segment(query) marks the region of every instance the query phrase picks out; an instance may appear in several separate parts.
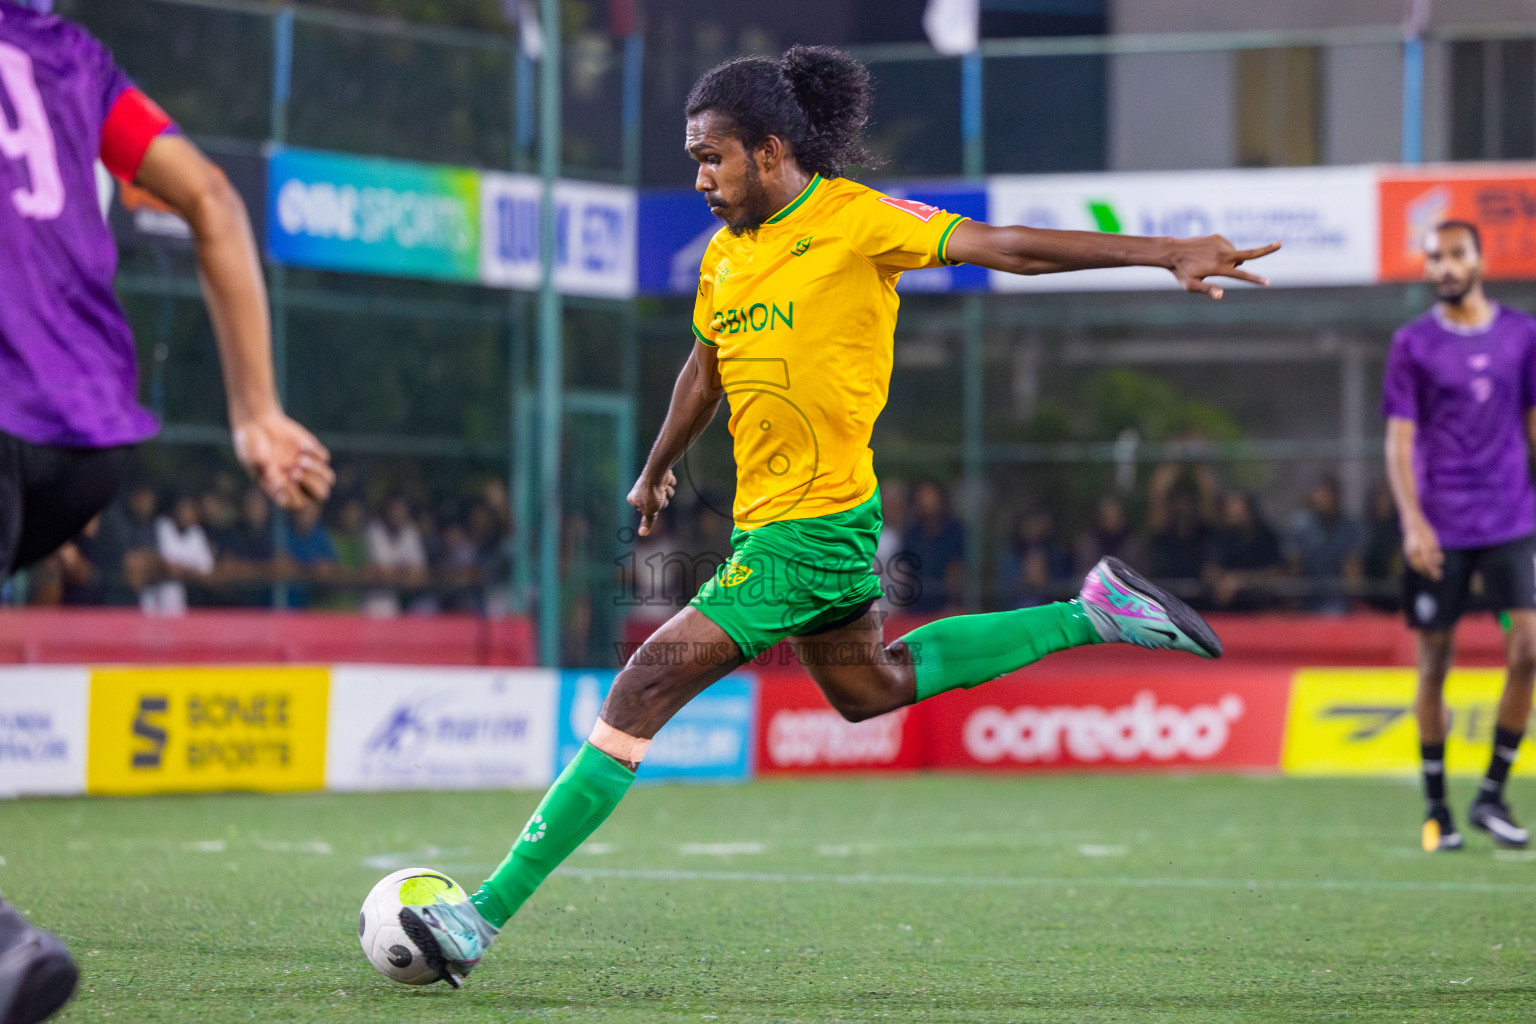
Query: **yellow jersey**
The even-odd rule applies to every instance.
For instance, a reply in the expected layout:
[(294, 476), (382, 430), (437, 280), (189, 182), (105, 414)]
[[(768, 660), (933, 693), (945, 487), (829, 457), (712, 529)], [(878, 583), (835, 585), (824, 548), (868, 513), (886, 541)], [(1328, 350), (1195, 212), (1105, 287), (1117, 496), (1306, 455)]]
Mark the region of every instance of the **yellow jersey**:
[(752, 233), (734, 236), (724, 227), (711, 240), (702, 261), (692, 329), (699, 343), (716, 348), (720, 375), (728, 403), (738, 481), (732, 512), (737, 527), (748, 530), (777, 521), (826, 516), (855, 507), (870, 498), (876, 487), (869, 440), (888, 395), (898, 303), (896, 284), (903, 271), (946, 265), (945, 247), (955, 227), (966, 218), (911, 200), (896, 199), (847, 179), (825, 179), (817, 175), (798, 197)]

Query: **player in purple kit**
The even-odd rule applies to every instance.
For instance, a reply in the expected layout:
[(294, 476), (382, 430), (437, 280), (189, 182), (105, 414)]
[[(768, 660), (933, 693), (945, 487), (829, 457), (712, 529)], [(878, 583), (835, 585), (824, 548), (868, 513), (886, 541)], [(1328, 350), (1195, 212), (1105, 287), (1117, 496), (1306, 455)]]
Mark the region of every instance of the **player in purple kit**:
[[(325, 499), (334, 480), (325, 448), (306, 430), (283, 413), (274, 384), (267, 302), (259, 257), (243, 202), (224, 176), (118, 68), (107, 49), (82, 28), (50, 14), (51, 0), (0, 0), (0, 579), (47, 556), (76, 534), (110, 501), (131, 447), (155, 434), (157, 423), (138, 403), (134, 341), (113, 289), (118, 255), (98, 202), (97, 160), (118, 178), (134, 182), (163, 201), (190, 225), (221, 361), (236, 455), (272, 500), (289, 509)], [(0, 902), (0, 1023), (31, 1024), (49, 1015), (67, 999), (75, 984), (75, 968), (61, 943)]]
[(1461, 849), (1463, 842), (1445, 801), (1444, 748), (1449, 723), (1442, 690), (1452, 661), (1454, 625), (1467, 607), (1475, 576), (1481, 576), (1483, 604), (1508, 613), (1507, 678), (1498, 709), (1491, 762), (1469, 811), (1469, 821), (1503, 846), (1525, 847), (1530, 834), (1515, 822), (1503, 797), (1504, 784), (1524, 735), (1536, 681), (1536, 492), (1529, 469), (1529, 444), (1536, 444), (1536, 318), (1491, 303), (1483, 291), (1481, 241), (1475, 224), (1448, 220), (1425, 238), (1426, 274), (1439, 299), (1429, 312), (1396, 332), (1384, 379), (1383, 410), (1388, 421), (1386, 450), (1388, 477), (1401, 519), (1405, 557), (1405, 611), (1418, 636), (1418, 683), (1416, 705), (1427, 807), (1421, 842), (1426, 852)]

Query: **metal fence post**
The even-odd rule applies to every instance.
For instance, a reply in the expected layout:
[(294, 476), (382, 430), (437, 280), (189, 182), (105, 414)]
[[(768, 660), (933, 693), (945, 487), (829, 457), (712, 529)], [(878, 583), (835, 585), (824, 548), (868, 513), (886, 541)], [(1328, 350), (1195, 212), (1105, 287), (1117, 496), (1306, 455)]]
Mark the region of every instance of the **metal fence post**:
[(539, 298), (540, 552), (538, 640), (541, 664), (550, 668), (559, 664), (561, 648), (562, 581), (560, 577), (563, 509), (561, 490), (561, 461), (563, 430), (562, 394), (564, 383), (562, 340), (562, 305), (555, 278), (557, 215), (554, 192), (561, 165), (562, 148), (560, 0), (540, 0), (544, 47), (540, 70), (539, 162), (541, 178), (541, 284)]
[[(294, 34), (294, 16), (292, 8), (286, 5), (276, 12), (273, 21), (273, 65), (270, 122), (270, 145), (275, 148), (285, 144), (288, 134), (288, 107), (291, 96)], [(275, 384), (279, 399), (286, 407), (287, 395), (289, 304), (286, 265), (268, 260), (272, 356)], [(286, 544), (286, 515), (278, 508), (270, 519), (274, 553), (280, 553)], [(272, 604), (275, 609), (287, 608), (289, 586), (279, 578), (272, 587)]]

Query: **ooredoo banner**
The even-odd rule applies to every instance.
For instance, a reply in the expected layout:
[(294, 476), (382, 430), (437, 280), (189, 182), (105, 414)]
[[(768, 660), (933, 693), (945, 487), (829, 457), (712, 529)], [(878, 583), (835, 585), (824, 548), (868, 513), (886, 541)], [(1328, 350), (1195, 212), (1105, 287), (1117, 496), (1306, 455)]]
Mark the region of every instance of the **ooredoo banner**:
[(332, 669), (326, 759), (326, 786), (334, 790), (542, 788), (552, 780), (555, 711), (559, 676), (552, 670), (344, 665)]
[(27, 795), (66, 795), (84, 792), (86, 777), (87, 706), (90, 670), (80, 667), (0, 667), (0, 797)]
[(858, 723), (850, 722), (830, 707), (815, 682), (800, 674), (764, 674), (760, 680), (757, 743), (758, 773), (909, 770), (922, 767), (921, 709), (911, 707)]
[(1025, 768), (1118, 769), (1164, 767), (1274, 770), (1279, 762), (1290, 677), (1287, 671), (1256, 670), (1161, 676), (1044, 676), (1024, 674), (937, 698), (924, 708), (928, 766), (944, 768), (1015, 770)]

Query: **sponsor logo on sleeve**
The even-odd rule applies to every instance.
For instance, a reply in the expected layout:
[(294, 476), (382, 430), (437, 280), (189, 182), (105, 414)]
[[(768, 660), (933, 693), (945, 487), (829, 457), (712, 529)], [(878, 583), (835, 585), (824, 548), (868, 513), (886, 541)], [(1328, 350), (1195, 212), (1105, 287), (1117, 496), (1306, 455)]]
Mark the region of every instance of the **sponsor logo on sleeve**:
[(880, 196), (878, 201), (910, 215), (925, 223), (943, 212), (941, 208), (909, 199), (900, 199), (888, 196)]

